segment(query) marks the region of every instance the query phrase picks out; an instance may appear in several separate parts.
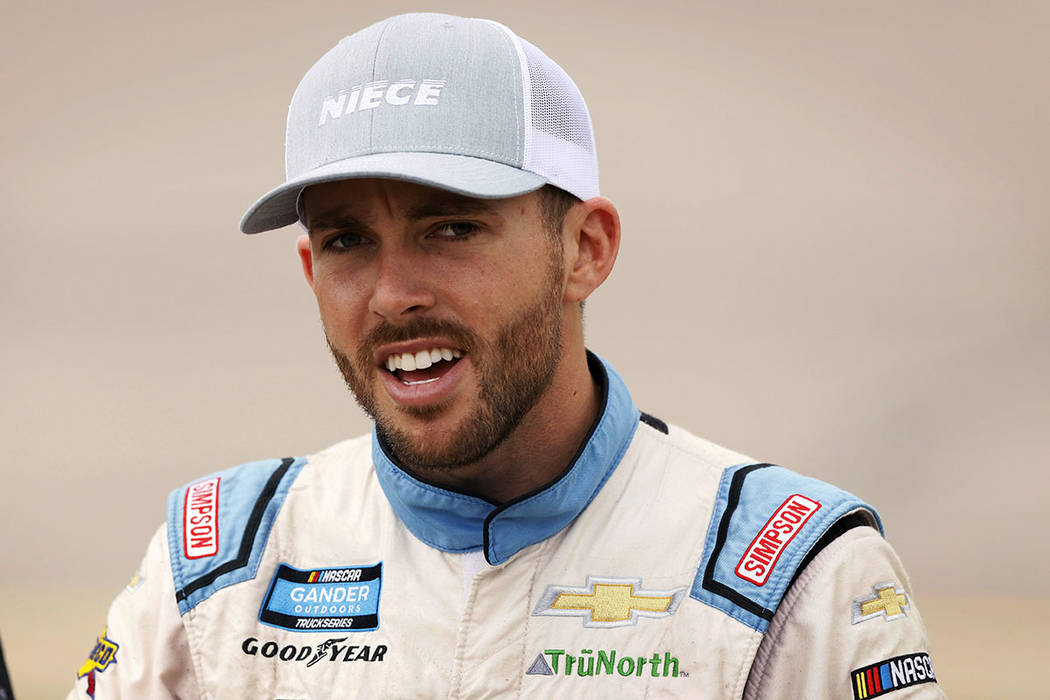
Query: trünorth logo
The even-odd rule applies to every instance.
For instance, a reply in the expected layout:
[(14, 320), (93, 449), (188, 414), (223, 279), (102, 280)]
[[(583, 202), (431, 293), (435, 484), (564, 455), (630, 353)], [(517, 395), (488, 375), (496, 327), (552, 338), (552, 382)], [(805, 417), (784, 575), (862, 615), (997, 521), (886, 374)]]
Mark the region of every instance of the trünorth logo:
[(583, 649), (576, 655), (568, 653), (563, 649), (545, 649), (543, 653), (536, 656), (525, 675), (559, 676), (557, 675), (587, 677), (605, 675), (617, 675), (623, 677), (686, 677), (687, 673), (679, 671), (679, 660), (668, 652), (655, 652), (650, 656), (618, 655), (617, 651), (597, 650), (597, 654), (591, 649)]

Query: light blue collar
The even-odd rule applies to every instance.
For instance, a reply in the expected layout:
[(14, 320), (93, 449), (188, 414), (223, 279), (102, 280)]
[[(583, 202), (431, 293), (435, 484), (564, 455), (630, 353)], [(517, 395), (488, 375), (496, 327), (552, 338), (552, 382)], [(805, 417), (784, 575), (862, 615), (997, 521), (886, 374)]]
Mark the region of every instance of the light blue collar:
[(621, 459), (636, 430), (640, 416), (622, 379), (610, 365), (588, 350), (589, 368), (601, 392), (601, 408), (597, 419), (574, 459), (559, 477), (541, 489), (499, 506), (480, 498), (445, 489), (419, 480), (397, 465), (374, 428), (372, 443), (373, 460), (380, 484), (395, 512), (414, 536), (428, 545), (447, 552), (464, 552), (484, 549), (487, 561), (493, 565), (501, 564), (524, 548), (553, 536), (575, 519), (598, 493)]

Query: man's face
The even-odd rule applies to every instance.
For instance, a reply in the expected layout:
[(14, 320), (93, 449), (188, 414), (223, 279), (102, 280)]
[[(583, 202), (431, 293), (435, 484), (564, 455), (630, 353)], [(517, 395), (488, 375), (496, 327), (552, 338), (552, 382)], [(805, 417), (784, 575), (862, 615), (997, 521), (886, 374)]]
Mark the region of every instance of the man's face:
[(561, 239), (543, 228), (537, 193), (504, 200), (471, 199), (428, 187), (387, 180), (351, 180), (310, 187), (302, 197), (310, 240), (299, 248), (317, 300), (329, 345), (347, 384), (364, 410), (372, 417), (398, 458), (408, 466), (425, 469), (446, 469), (478, 461), (508, 436), (549, 386), (562, 354), (564, 267)]

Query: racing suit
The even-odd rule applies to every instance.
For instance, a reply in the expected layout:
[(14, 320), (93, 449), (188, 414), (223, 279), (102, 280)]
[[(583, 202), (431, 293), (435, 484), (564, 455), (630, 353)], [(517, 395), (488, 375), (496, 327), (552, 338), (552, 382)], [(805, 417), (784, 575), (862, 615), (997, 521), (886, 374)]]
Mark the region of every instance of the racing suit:
[(175, 491), (168, 500), (168, 521), (156, 534), (133, 581), (117, 598), (69, 697), (304, 698), (350, 697), (549, 698), (667, 697), (794, 698), (943, 697), (929, 661), (926, 634), (901, 562), (883, 538), (877, 513), (852, 495), (816, 480), (733, 453), (638, 411), (621, 379), (609, 365), (589, 354), (590, 369), (601, 389), (601, 409), (577, 455), (555, 482), (503, 505), (426, 484), (398, 466), (379, 433), (343, 442), (307, 458), (260, 461), (213, 474)]

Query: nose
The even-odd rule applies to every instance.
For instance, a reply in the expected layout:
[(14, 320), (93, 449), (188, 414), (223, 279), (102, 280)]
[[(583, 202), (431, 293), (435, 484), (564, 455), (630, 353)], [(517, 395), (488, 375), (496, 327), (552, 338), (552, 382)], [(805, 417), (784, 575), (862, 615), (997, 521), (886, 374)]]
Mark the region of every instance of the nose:
[(409, 246), (401, 247), (391, 247), (381, 251), (378, 255), (378, 271), (369, 304), (369, 311), (392, 322), (402, 321), (413, 315), (421, 313), (433, 307), (435, 303), (435, 297), (426, 279), (424, 267), (421, 261), (413, 256)]

